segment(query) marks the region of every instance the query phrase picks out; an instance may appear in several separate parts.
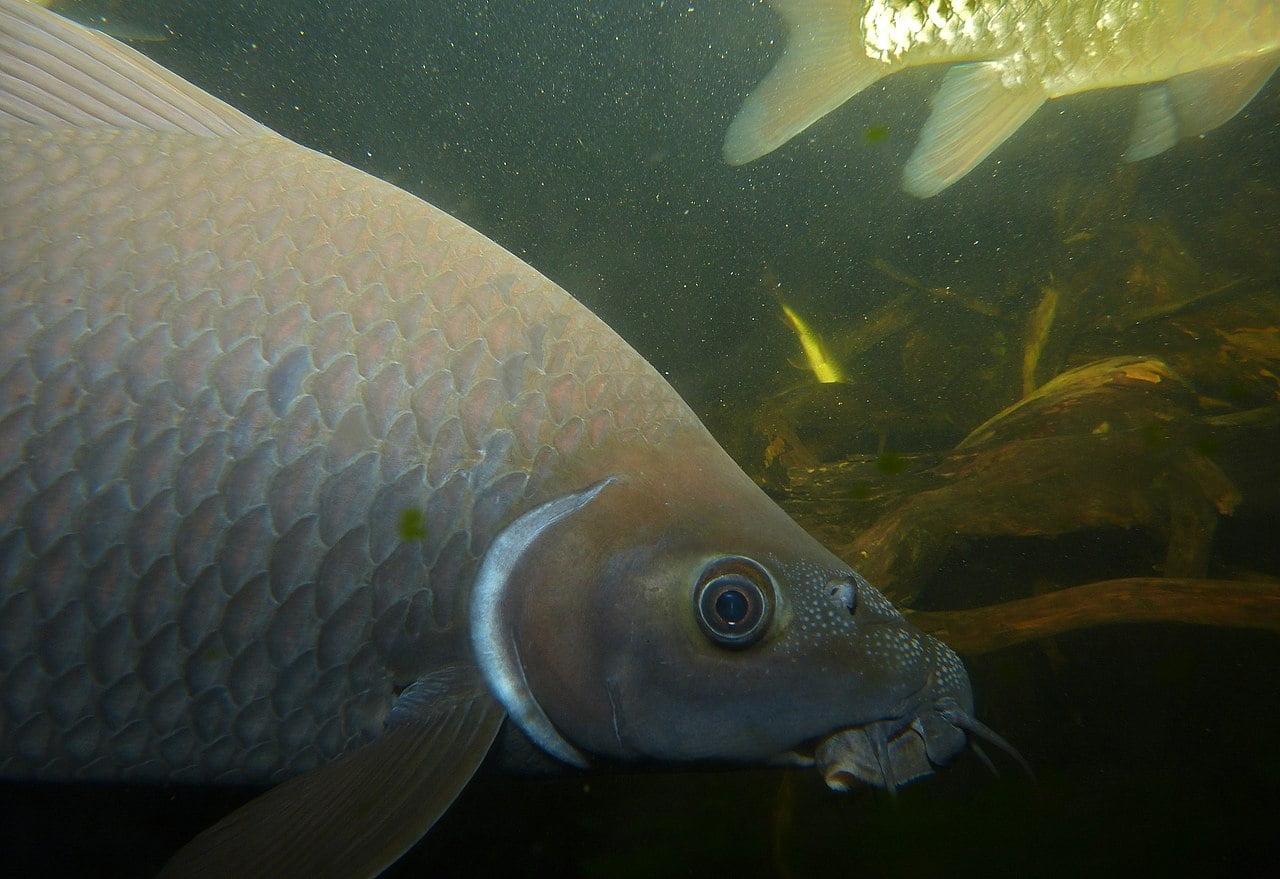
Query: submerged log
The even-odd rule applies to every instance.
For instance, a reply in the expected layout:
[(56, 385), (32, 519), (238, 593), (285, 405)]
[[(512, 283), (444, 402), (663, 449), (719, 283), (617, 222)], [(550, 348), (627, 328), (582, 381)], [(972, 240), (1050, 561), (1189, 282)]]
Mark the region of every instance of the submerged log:
[[(1234, 485), (1218, 466), (1188, 441), (1154, 440), (1147, 430), (1132, 430), (1099, 436), (1050, 437), (1010, 442), (979, 450), (950, 454), (928, 472), (900, 477), (902, 485), (935, 486), (918, 491), (893, 492), (899, 499), (866, 528), (835, 542), (836, 551), (896, 600), (910, 605), (957, 539), (1003, 536), (1054, 536), (1088, 529), (1143, 527), (1154, 529), (1168, 540), (1164, 573), (1173, 576), (1202, 576), (1218, 516), (1231, 512), (1241, 498)], [(786, 505), (808, 525), (824, 508), (810, 497), (804, 504)], [(792, 473), (792, 491), (800, 495), (796, 480), (816, 477), (818, 470), (807, 470), (804, 475)], [(819, 530), (827, 540), (834, 538), (832, 523)], [(845, 497), (854, 494), (855, 486), (844, 487)], [(829, 491), (831, 473), (823, 472)]]
[[(1280, 302), (1275, 282), (1245, 279), (1212, 284), (1192, 265), (1181, 283), (1141, 286), (1144, 295), (1117, 305), (1104, 286), (1072, 286), (1068, 298), (1044, 289), (1027, 322), (1020, 371), (1022, 396), (954, 442), (895, 445), (894, 437), (916, 437), (898, 423), (841, 406), (815, 406), (834, 432), (880, 429), (879, 453), (830, 455), (824, 445), (803, 456), (814, 430), (777, 406), (775, 422), (756, 421), (757, 431), (772, 444), (761, 480), (794, 516), (895, 601), (907, 607), (940, 598), (943, 606), (974, 604), (955, 592), (956, 582), (935, 576), (951, 551), (971, 538), (1051, 537), (1089, 531), (1143, 529), (1164, 547), (1164, 558), (1145, 561), (1138, 570), (1116, 566), (1086, 579), (1158, 571), (1164, 576), (1109, 580), (1005, 605), (945, 613), (916, 613), (915, 620), (965, 652), (982, 652), (1080, 627), (1116, 622), (1169, 621), (1280, 629), (1280, 585), (1207, 579), (1214, 537), (1223, 516), (1273, 517), (1280, 508), (1280, 458), (1274, 453), (1280, 425)], [(946, 385), (950, 373), (939, 373), (935, 385)], [(1117, 351), (1160, 352), (1118, 356)]]
[[(789, 468), (783, 504), (896, 601), (910, 605), (957, 540), (1001, 536), (1050, 537), (1089, 529), (1138, 527), (1153, 530), (1168, 545), (1162, 573), (1171, 577), (1203, 577), (1218, 517), (1232, 513), (1242, 496), (1221, 465), (1221, 450), (1233, 444), (1235, 434), (1274, 430), (1273, 419), (1227, 424), (1192, 414), (1196, 395), (1167, 365), (1155, 358), (1109, 358), (1066, 372), (978, 427), (949, 454), (896, 474), (879, 467), (878, 485), (866, 482), (867, 469), (836, 465)], [(844, 498), (844, 535), (816, 517), (839, 508)], [(849, 521), (850, 499), (861, 499), (863, 510), (876, 516), (871, 523)]]
[(1107, 624), (1145, 622), (1171, 622), (1280, 631), (1280, 582), (1161, 578), (1127, 578), (1097, 582), (997, 605), (967, 610), (938, 612), (911, 612), (910, 619), (917, 627), (943, 640), (961, 654), (976, 655), (1082, 628)]

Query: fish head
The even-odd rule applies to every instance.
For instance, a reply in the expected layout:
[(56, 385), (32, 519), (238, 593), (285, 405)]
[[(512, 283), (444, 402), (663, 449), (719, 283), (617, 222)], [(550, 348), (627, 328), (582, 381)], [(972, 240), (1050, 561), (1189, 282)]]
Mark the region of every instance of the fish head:
[(964, 665), (950, 648), (912, 626), (879, 591), (804, 531), (731, 462), (732, 472), (713, 479), (707, 468), (682, 468), (682, 475), (649, 475), (637, 470), (603, 485), (562, 520), (540, 531), (511, 573), (520, 588), (511, 590), (490, 637), (509, 646), (504, 676), (496, 688), (515, 722), (540, 746), (563, 759), (585, 765), (589, 755), (627, 761), (725, 761), (763, 763), (819, 763), (830, 787), (843, 788), (855, 780), (890, 789), (932, 771), (966, 746), (966, 731), (974, 731), (972, 692)]

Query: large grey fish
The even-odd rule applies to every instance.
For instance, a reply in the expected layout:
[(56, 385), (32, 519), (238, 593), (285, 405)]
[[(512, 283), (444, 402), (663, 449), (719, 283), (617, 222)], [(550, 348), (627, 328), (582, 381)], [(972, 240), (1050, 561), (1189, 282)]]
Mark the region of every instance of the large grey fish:
[(544, 752), (572, 766), (617, 760), (817, 761), (835, 788), (855, 779), (890, 788), (931, 771), (978, 733), (967, 674), (951, 650), (914, 629), (876, 590), (799, 528), (736, 466), (658, 373), (583, 305), (484, 236), (404, 191), (279, 136), (118, 43), (21, 0), (0, 0), (0, 776), (23, 779), (283, 783), (196, 838), (169, 864), (170, 875), (374, 875), (412, 845), (450, 804), (489, 749), (504, 717)]
[(1096, 89), (1145, 84), (1125, 159), (1132, 161), (1157, 155), (1184, 137), (1205, 133), (1237, 115), (1280, 65), (1280, 4), (1273, 0), (944, 0), (768, 0), (791, 29), (786, 46), (774, 69), (750, 96), (732, 122), (723, 148), (727, 162), (741, 165), (773, 150), (878, 80), (906, 68), (939, 63), (973, 62), (952, 67), (946, 74), (916, 148), (903, 171), (903, 189), (922, 198), (934, 195), (968, 173), (1016, 130), (1048, 99)]

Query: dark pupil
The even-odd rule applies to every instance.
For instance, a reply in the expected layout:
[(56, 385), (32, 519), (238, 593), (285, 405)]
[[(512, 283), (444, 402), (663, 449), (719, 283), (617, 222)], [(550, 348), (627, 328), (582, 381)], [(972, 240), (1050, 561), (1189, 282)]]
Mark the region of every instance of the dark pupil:
[(739, 623), (747, 616), (749, 609), (749, 602), (746, 596), (740, 591), (736, 589), (730, 589), (721, 593), (715, 600), (715, 610), (720, 619), (731, 625)]

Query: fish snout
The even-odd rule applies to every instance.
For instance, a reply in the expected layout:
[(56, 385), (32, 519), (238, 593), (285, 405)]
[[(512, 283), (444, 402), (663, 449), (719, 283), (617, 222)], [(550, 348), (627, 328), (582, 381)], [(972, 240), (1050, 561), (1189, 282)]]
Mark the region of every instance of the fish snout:
[(819, 742), (813, 758), (830, 789), (848, 791), (859, 782), (895, 793), (898, 787), (933, 773), (935, 767), (946, 765), (969, 745), (994, 773), (995, 769), (974, 739), (982, 739), (1009, 753), (1028, 775), (1033, 777), (1029, 766), (1012, 746), (973, 716), (973, 699), (968, 675), (959, 657), (946, 645), (924, 635), (933, 654), (930, 674), (924, 686), (906, 703), (900, 715), (860, 726), (842, 729)]

